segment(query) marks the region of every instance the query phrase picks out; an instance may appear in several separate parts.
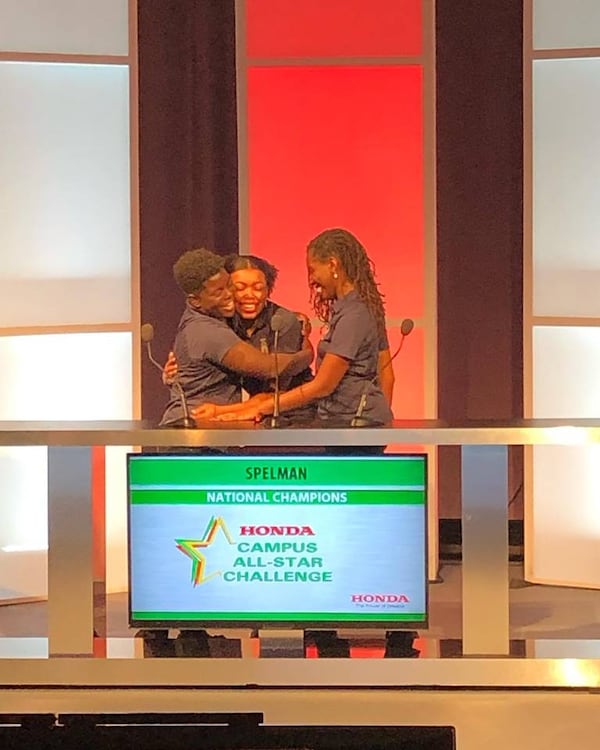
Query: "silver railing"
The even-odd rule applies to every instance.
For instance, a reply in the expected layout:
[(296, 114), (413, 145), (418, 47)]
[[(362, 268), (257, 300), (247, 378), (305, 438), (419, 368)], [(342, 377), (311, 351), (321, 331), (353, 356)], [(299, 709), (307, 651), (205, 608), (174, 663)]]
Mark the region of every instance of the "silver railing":
[[(49, 659), (0, 659), (0, 684), (111, 685), (290, 685), (456, 685), (559, 686), (570, 685), (600, 687), (600, 661), (588, 660), (567, 671), (561, 660), (509, 660), (509, 611), (507, 450), (509, 445), (582, 445), (600, 442), (600, 420), (569, 420), (526, 420), (447, 423), (438, 420), (398, 421), (386, 428), (290, 428), (274, 431), (261, 426), (216, 424), (193, 430), (156, 429), (142, 422), (0, 422), (0, 446), (48, 446), (48, 503), (49, 525), (48, 577), (48, 627)], [(205, 659), (200, 672), (191, 660), (163, 659), (93, 659), (93, 572), (90, 551), (93, 539), (91, 470), (93, 446), (172, 446), (247, 447), (368, 446), (389, 444), (428, 446), (459, 445), (462, 452), (462, 633), (464, 658), (460, 660), (405, 660), (400, 671), (395, 660), (330, 660), (294, 660), (292, 670), (287, 659)]]

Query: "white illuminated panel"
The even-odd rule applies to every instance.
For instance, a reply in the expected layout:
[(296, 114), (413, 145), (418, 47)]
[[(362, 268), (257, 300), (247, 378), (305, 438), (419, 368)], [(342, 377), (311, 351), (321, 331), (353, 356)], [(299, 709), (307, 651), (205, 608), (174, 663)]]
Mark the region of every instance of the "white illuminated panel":
[(106, 591), (110, 593), (126, 591), (128, 586), (127, 509), (128, 505), (127, 492), (127, 469), (126, 454), (132, 451), (132, 447), (112, 446), (106, 448), (105, 456), (106, 476), (106, 491), (105, 495), (106, 519)]
[(534, 378), (534, 405), (533, 418), (600, 417), (600, 328), (592, 327), (557, 327), (537, 327), (533, 328)]
[[(0, 528), (0, 551), (17, 553), (22, 552), (44, 550), (47, 545), (47, 448), (35, 446), (18, 448), (0, 447), (0, 501), (2, 510)], [(0, 568), (0, 588), (2, 585), (2, 568)]]
[(600, 58), (560, 60), (538, 60), (534, 62), (533, 91), (533, 245), (534, 276), (533, 314), (539, 316), (600, 316), (600, 197), (600, 62)]
[(114, 55), (126, 55), (128, 51), (128, 0), (1, 0), (0, 5), (0, 51)]
[(0, 62), (0, 245), (2, 256), (0, 275), (0, 327), (130, 322), (131, 316), (130, 266), (131, 262), (129, 144), (129, 74), (126, 66), (53, 64)]
[(127, 333), (84, 333), (32, 336), (0, 337), (0, 359), (3, 371), (0, 393), (0, 420), (93, 420), (130, 419), (132, 411), (132, 393), (131, 378), (132, 366), (131, 335)]
[[(135, 42), (129, 60), (130, 15), (135, 20), (137, 0), (0, 0), (0, 303), (0, 361), (3, 373), (0, 390), (0, 420), (48, 420), (129, 419), (132, 415), (132, 338), (130, 333), (72, 333), (71, 325), (84, 330), (90, 324), (97, 331), (117, 325), (131, 327), (133, 318), (132, 281), (131, 189), (130, 144), (130, 62), (135, 76)], [(47, 588), (47, 449), (41, 448), (0, 448), (0, 600), (45, 596)], [(124, 464), (111, 448), (106, 460), (108, 577), (122, 590), (124, 577)], [(19, 327), (44, 335), (16, 336)], [(133, 96), (131, 110), (135, 117), (138, 103)], [(52, 326), (62, 326), (62, 333), (52, 333)]]
[(20, 603), (27, 600), (47, 598), (47, 550), (15, 551), (6, 551), (0, 548), (0, 605), (8, 603)]
[(537, 639), (531, 642), (533, 646), (535, 658), (562, 659), (596, 659), (600, 658), (600, 640), (595, 640), (587, 639), (583, 640), (559, 639)]
[[(3, 382), (0, 391), (0, 420), (59, 420), (130, 419), (132, 411), (132, 368), (131, 335), (127, 333), (89, 333), (34, 336), (0, 337), (0, 360), (3, 364)], [(0, 451), (0, 599), (45, 595), (46, 590), (47, 500), (47, 453), (45, 448), (8, 448)], [(108, 568), (111, 590), (123, 590), (126, 571), (124, 519), (124, 458), (119, 458), (120, 449), (111, 450), (107, 458), (107, 532), (110, 561)]]
[(600, 3), (596, 0), (533, 0), (533, 25), (534, 29), (533, 40), (534, 49), (555, 49), (593, 47), (600, 47)]
[(47, 448), (37, 447), (0, 448), (0, 600), (14, 600), (47, 596)]
[[(534, 449), (533, 476), (532, 535), (526, 546), (526, 565), (529, 581), (600, 587), (600, 446), (569, 446), (539, 446)], [(539, 327), (533, 329), (534, 379), (534, 417), (600, 417), (600, 329), (593, 327)]]
[(600, 471), (600, 446), (586, 447), (539, 446), (534, 449), (533, 544), (529, 544), (527, 567), (532, 571), (528, 579), (537, 582), (600, 588)]
[(48, 658), (48, 643), (47, 638), (39, 637), (2, 637), (0, 640), (0, 659), (13, 658)]

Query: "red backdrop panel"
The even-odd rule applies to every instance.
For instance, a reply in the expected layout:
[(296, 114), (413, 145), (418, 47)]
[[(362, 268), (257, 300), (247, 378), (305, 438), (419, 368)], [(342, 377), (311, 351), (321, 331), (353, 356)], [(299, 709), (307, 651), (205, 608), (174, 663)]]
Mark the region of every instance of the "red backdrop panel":
[(421, 54), (421, 31), (422, 27), (421, 0), (246, 0), (246, 32), (248, 56), (264, 58), (378, 56), (412, 56)]
[(418, 66), (304, 67), (251, 68), (248, 72), (248, 171), (250, 252), (270, 259), (281, 271), (274, 299), (291, 308), (309, 312), (304, 250), (309, 240), (327, 227), (342, 226), (356, 234), (374, 260), (389, 317), (422, 317), (424, 296), (422, 69)]

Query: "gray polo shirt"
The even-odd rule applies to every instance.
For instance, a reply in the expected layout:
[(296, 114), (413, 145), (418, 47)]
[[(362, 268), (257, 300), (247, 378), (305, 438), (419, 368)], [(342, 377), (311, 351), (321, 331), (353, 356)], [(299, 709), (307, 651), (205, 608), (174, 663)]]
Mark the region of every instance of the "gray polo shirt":
[(389, 347), (386, 336), (383, 340), (379, 336), (376, 322), (369, 310), (355, 290), (334, 302), (328, 330), (318, 346), (317, 367), (328, 352), (346, 359), (349, 363), (349, 367), (336, 389), (328, 396), (319, 401), (318, 414), (320, 418), (329, 419), (351, 420), (357, 411), (363, 391), (366, 395), (366, 403), (362, 416), (377, 423), (386, 423), (392, 419), (392, 413), (378, 382), (377, 371), (379, 352)]
[[(301, 326), (296, 314), (269, 300), (260, 314), (254, 321), (245, 321), (236, 315), (232, 321), (232, 328), (241, 339), (246, 341), (263, 353), (273, 352), (274, 342), (274, 333), (271, 328), (271, 320), (276, 313), (283, 318), (278, 340), (278, 351), (282, 353), (294, 353), (302, 350), (303, 340)], [(259, 393), (270, 392), (273, 388), (274, 380), (244, 376), (242, 382), (243, 387), (251, 396)], [(312, 380), (312, 371), (308, 368), (289, 379), (281, 378), (281, 387), (288, 390)], [(250, 325), (252, 333), (248, 333)]]
[[(219, 404), (235, 403), (241, 400), (240, 376), (222, 366), (222, 360), (231, 347), (240, 342), (239, 338), (223, 320), (202, 313), (187, 305), (179, 324), (173, 349), (178, 365), (178, 377), (190, 408), (208, 402)], [(183, 412), (177, 388), (171, 387), (169, 400), (160, 424), (182, 418)]]

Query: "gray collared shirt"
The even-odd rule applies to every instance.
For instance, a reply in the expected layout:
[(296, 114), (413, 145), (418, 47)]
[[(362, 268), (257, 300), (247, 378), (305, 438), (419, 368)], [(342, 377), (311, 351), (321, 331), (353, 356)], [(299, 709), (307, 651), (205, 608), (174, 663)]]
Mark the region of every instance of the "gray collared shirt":
[[(240, 342), (239, 338), (231, 329), (224, 320), (212, 317), (196, 310), (188, 305), (185, 310), (180, 321), (173, 349), (178, 365), (178, 378), (190, 408), (206, 402), (221, 404), (235, 403), (241, 400), (240, 377), (222, 365), (222, 360), (231, 347)], [(160, 424), (182, 418), (183, 412), (178, 390), (171, 386), (170, 397)]]
[(343, 358), (349, 362), (348, 370), (334, 391), (328, 396), (320, 400), (318, 408), (319, 418), (331, 419), (351, 420), (356, 413), (363, 393), (367, 396), (363, 417), (378, 423), (386, 423), (392, 419), (392, 412), (380, 387), (377, 375), (379, 352), (389, 347), (386, 336), (384, 340), (379, 336), (376, 322), (366, 305), (355, 290), (334, 302), (328, 329), (318, 346), (317, 367), (328, 352)]
[[(251, 324), (250, 330), (245, 324), (243, 320), (236, 315), (232, 321), (232, 328), (241, 339), (246, 341), (263, 353), (269, 353), (274, 351), (274, 333), (271, 328), (271, 322), (276, 312), (283, 319), (278, 339), (278, 351), (284, 353), (294, 353), (301, 350), (303, 345), (303, 340), (301, 324), (296, 314), (279, 305), (268, 300), (262, 312)], [(273, 380), (256, 378), (245, 375), (241, 383), (250, 396), (260, 393), (268, 392), (273, 389)], [(312, 371), (308, 368), (290, 379), (282, 379), (280, 385), (285, 390), (289, 390), (312, 380)]]

